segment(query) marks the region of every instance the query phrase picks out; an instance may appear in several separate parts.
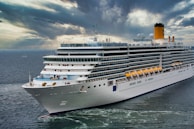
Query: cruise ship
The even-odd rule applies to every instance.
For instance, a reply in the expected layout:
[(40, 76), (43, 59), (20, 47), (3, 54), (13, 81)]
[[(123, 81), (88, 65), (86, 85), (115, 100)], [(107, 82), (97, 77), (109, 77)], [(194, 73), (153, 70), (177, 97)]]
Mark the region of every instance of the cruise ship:
[(56, 50), (56, 54), (43, 57), (44, 61), (44, 67), (39, 76), (29, 80), (29, 82), (21, 86), (34, 97), (50, 114), (99, 106), (113, 103), (129, 99), (170, 85), (177, 82), (190, 78), (194, 75), (194, 52), (191, 46), (186, 46), (179, 42), (175, 42), (175, 36), (170, 36), (165, 39), (164, 36), (164, 26), (161, 22), (154, 25), (154, 31), (153, 38), (149, 43), (137, 42), (126, 43), (124, 42), (112, 42), (108, 39), (101, 43), (96, 37), (86, 43), (79, 44), (77, 43), (64, 43)]

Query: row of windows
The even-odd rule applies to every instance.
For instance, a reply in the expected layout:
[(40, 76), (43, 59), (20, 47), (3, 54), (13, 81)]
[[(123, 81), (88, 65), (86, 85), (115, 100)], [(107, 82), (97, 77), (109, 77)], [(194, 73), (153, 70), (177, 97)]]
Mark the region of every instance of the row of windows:
[(87, 80), (86, 79), (86, 83), (89, 82), (93, 82), (102, 80), (106, 80), (108, 78), (106, 77), (100, 77), (102, 78), (98, 78)]
[(122, 73), (126, 70), (118, 70), (115, 72), (116, 71), (103, 72), (95, 74), (92, 74), (88, 76), (90, 77), (94, 78), (92, 77), (104, 76), (117, 73)]
[(109, 58), (105, 58), (101, 61), (106, 61), (119, 60), (128, 59), (128, 56), (123, 56), (121, 57), (113, 57)]
[(109, 65), (109, 67), (104, 67), (104, 68), (100, 66), (102, 65), (98, 66), (101, 68), (96, 68), (96, 69), (92, 71), (94, 72), (98, 72), (102, 71), (103, 72), (107, 70), (113, 70), (126, 69), (130, 69), (128, 68), (133, 67), (134, 70), (134, 67), (139, 67), (140, 66), (144, 67), (148, 65), (150, 65), (157, 64), (155, 65), (159, 64), (159, 60), (151, 60), (153, 61), (145, 62), (139, 62), (129, 63), (129, 62), (121, 64), (120, 65), (115, 63), (114, 66)]
[[(159, 61), (159, 57), (157, 58), (153, 58), (149, 60), (143, 60), (144, 59), (140, 60), (142, 59), (136, 60), (135, 60), (133, 64), (132, 61), (127, 60), (114, 62), (104, 62), (98, 66), (101, 67), (106, 66), (113, 67), (115, 66), (109, 66), (112, 65), (117, 65), (122, 64), (120, 65), (125, 64), (129, 64), (130, 62), (130, 66), (133, 66), (138, 64), (142, 62), (144, 65), (146, 61), (147, 64), (147, 61), (149, 61), (149, 63), (152, 62), (158, 62)], [(95, 71), (103, 70), (107, 70), (104, 68), (100, 68), (96, 70)], [(167, 61), (168, 60), (172, 60), (170, 59), (165, 58), (165, 60), (164, 58), (162, 59), (163, 61), (166, 60)], [(180, 59), (180, 57), (178, 57), (176, 58), (174, 59)], [(188, 60), (188, 56), (184, 56), (187, 57)], [(181, 57), (181, 58), (185, 58), (183, 57)]]
[(103, 65), (104, 65), (119, 64), (132, 62), (147, 61), (158, 60), (160, 56), (159, 55), (155, 56), (150, 56), (152, 57), (148, 56), (150, 57), (143, 56), (139, 56), (132, 58), (134, 57), (130, 57), (125, 59), (121, 59), (120, 61), (118, 60), (114, 60), (110, 61), (112, 60), (105, 62), (107, 61), (103, 61), (102, 64)]
[(172, 53), (174, 54), (163, 55), (163, 58), (169, 58), (173, 57), (186, 56), (193, 56), (193, 54), (191, 53), (175, 53), (177, 54)]
[(91, 86), (86, 87), (88, 88), (88, 89), (92, 87), (96, 88), (97, 87), (106, 86), (105, 82), (102, 86), (102, 84)]
[(162, 59), (164, 60), (171, 60), (180, 59), (184, 59), (193, 58), (193, 57), (189, 55), (184, 55), (186, 56), (178, 56), (174, 57), (176, 56), (165, 58)]
[(66, 70), (52, 69), (44, 69), (44, 71), (55, 72), (86, 72), (91, 70), (78, 70), (70, 69), (72, 70), (68, 69)]
[[(52, 64), (48, 64), (46, 65), (55, 66), (74, 66), (74, 64), (57, 64), (59, 65)], [(82, 65), (77, 65), (80, 66), (87, 66), (84, 64)]]
[(44, 58), (45, 61), (53, 61), (66, 62), (97, 62), (101, 59), (99, 58)]
[[(176, 61), (180, 61), (184, 63), (185, 64), (193, 63), (194, 61), (194, 59), (189, 59), (191, 60), (187, 59), (181, 59), (183, 60), (178, 60)], [(170, 65), (171, 66), (174, 61), (170, 60), (172, 61), (163, 62), (163, 65)]]
[(126, 64), (119, 66), (120, 65), (116, 65), (111, 67), (107, 67), (103, 68), (104, 67), (94, 69), (93, 72), (98, 72), (102, 71), (102, 72), (110, 70), (113, 70), (118, 69), (116, 70), (128, 67), (127, 64)]

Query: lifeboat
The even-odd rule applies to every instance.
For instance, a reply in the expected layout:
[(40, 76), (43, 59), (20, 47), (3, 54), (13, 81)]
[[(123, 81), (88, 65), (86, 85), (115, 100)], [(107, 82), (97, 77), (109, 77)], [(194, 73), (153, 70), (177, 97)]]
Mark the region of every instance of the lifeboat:
[(149, 72), (149, 70), (147, 69), (143, 69), (143, 73), (146, 74), (150, 73)]
[(135, 76), (137, 75), (136, 71), (129, 71), (131, 72), (126, 72), (125, 75), (126, 77), (130, 77)]
[(140, 75), (142, 75), (143, 74), (142, 70), (137, 70), (137, 74)]
[(141, 69), (134, 71), (130, 71), (125, 73), (126, 78), (127, 77), (131, 77), (139, 75), (147, 74), (156, 72), (161, 71), (162, 71), (162, 67), (160, 66), (157, 66), (153, 67)]
[(158, 67), (153, 67), (153, 71), (156, 72), (158, 72)]
[(162, 71), (162, 67), (159, 66), (157, 67), (158, 71)]
[(133, 71), (129, 73), (133, 76), (136, 76), (137, 75), (136, 72), (137, 71)]
[(182, 62), (177, 61), (177, 62), (172, 63), (171, 66), (175, 66), (182, 65)]
[(148, 68), (149, 73), (153, 73), (154, 72), (154, 68)]
[(131, 75), (128, 71), (127, 73), (125, 73), (126, 78), (127, 77), (131, 77)]

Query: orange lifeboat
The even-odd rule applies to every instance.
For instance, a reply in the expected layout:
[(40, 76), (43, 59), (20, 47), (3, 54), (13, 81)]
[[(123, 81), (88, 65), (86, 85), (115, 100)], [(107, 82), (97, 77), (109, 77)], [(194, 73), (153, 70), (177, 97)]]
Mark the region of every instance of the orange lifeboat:
[(135, 71), (133, 71), (130, 73), (132, 76), (136, 76), (137, 75)]
[(131, 75), (128, 71), (127, 73), (125, 73), (126, 78), (127, 77), (131, 77)]
[(153, 72), (152, 68), (147, 68), (148, 73), (153, 73)]
[(143, 74), (142, 70), (137, 70), (137, 74), (140, 75), (142, 75)]
[(148, 74), (149, 72), (149, 70), (148, 69), (144, 69), (142, 70), (144, 74)]
[(157, 67), (153, 67), (153, 71), (156, 72), (158, 72), (158, 68)]
[(162, 71), (162, 67), (159, 66), (157, 67), (158, 71)]

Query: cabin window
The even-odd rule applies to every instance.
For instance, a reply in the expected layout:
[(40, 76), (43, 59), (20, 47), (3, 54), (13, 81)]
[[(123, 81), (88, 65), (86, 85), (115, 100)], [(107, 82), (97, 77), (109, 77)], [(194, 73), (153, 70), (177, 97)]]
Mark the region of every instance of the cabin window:
[(108, 83), (108, 87), (109, 86), (113, 85), (113, 81), (109, 81)]

